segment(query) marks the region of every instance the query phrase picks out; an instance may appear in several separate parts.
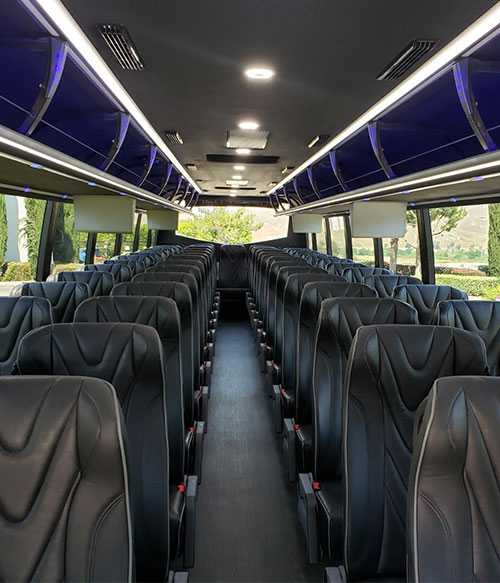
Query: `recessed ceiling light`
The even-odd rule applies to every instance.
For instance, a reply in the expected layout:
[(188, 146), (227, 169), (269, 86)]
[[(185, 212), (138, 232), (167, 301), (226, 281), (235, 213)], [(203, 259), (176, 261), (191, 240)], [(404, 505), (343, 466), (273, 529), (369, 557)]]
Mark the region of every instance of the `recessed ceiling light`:
[(241, 180), (243, 178), (242, 175), (233, 175), (232, 178), (234, 180)]
[(243, 171), (247, 168), (243, 165), (236, 165), (232, 167), (235, 169), (233, 170), (239, 171)]
[(236, 192), (231, 191), (230, 193), (230, 197), (236, 197)]
[(275, 75), (275, 72), (271, 69), (263, 67), (252, 67), (245, 70), (245, 74), (248, 78), (256, 80), (267, 80), (271, 78)]
[(235, 150), (236, 154), (243, 155), (247, 155), (251, 153), (251, 150), (247, 148), (239, 148)]
[(245, 130), (257, 130), (260, 126), (257, 122), (251, 121), (243, 121), (238, 124), (240, 129)]
[(230, 193), (235, 194), (236, 194), (237, 191), (235, 190), (231, 190)]

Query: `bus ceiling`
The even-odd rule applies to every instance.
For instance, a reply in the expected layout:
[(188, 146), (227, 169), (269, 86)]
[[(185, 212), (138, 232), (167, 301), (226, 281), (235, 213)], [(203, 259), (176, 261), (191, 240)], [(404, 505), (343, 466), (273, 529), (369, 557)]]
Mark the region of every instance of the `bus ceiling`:
[[(285, 15), (278, 3), (267, 3), (265, 12), (250, 8), (246, 1), (217, 7), (201, 3), (194, 14), (185, 3), (159, 4), (152, 0), (136, 3), (61, 0), (6, 0), (2, 4), (0, 62), (0, 162), (3, 191), (57, 200), (96, 191), (135, 197), (138, 207), (163, 207), (185, 212), (200, 204), (272, 207), (278, 213), (346, 213), (345, 206), (359, 199), (405, 201), (410, 206), (441, 205), (496, 197), (499, 188), (497, 147), (500, 143), (500, 36), (500, 2), (456, 0), (451, 11), (449, 0), (425, 0), (415, 3), (387, 0), (382, 11), (378, 3), (353, 2), (338, 4), (323, 0), (308, 12), (308, 25), (304, 25), (302, 4), (288, 5)], [(220, 18), (226, 7), (232, 18)]]

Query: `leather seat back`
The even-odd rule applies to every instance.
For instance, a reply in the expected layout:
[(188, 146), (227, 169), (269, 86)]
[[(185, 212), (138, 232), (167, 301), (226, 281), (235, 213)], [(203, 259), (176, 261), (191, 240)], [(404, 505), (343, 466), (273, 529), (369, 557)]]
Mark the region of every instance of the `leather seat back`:
[(330, 262), (326, 265), (325, 270), (330, 273), (334, 275), (342, 276), (344, 269), (354, 266), (354, 262), (350, 260), (344, 260), (344, 259), (338, 262)]
[(281, 332), (282, 338), (281, 360), (282, 370), (282, 385), (291, 395), (295, 390), (296, 374), (297, 339), (300, 302), (304, 286), (308, 283), (324, 281), (328, 281), (332, 283), (337, 282), (334, 276), (322, 272), (320, 273), (302, 273), (292, 274), (288, 277), (284, 292), (283, 303), (283, 323)]
[(437, 378), (446, 376), (483, 374), (486, 366), (485, 345), (477, 335), (457, 328), (433, 326), (384, 325), (359, 327), (354, 339), (349, 358), (345, 383), (343, 476), (344, 480), (344, 522), (345, 526), (344, 559), (349, 579), (360, 580), (379, 577), (406, 577), (405, 517), (412, 446), (413, 425), (416, 411)]
[(126, 463), (123, 445), (121, 420), (114, 390), (109, 383), (93, 378), (57, 376), (25, 377), (13, 376), (0, 379), (0, 441), (2, 448), (0, 459), (2, 521), (0, 525), (0, 580), (5, 581), (132, 581), (133, 571), (132, 535), (130, 531), (130, 514)]
[(25, 296), (31, 296), (43, 298), (49, 300), (52, 307), (52, 313), (53, 321), (57, 323), (72, 322), (76, 307), (83, 301), (89, 298), (89, 289), (87, 283), (69, 282), (29, 282), (22, 285), (20, 289), (20, 295)]
[[(168, 454), (165, 388), (165, 376), (161, 344), (158, 334), (153, 328), (139, 324), (117, 323), (77, 323), (49, 325), (33, 331), (23, 338), (20, 345), (18, 362), (21, 374), (44, 375), (48, 374), (96, 377), (110, 382), (114, 387), (123, 412), (128, 438), (127, 444), (129, 464), (137, 578), (141, 580), (165, 580), (168, 573), (169, 556), (169, 458)], [(170, 470), (174, 473), (179, 471), (171, 461)]]
[(499, 374), (500, 370), (500, 303), (495, 301), (483, 301), (453, 300), (439, 302), (437, 311), (438, 323), (440, 325), (451, 326), (461, 328), (473, 332), (482, 338), (486, 346), (488, 367), (490, 374), (495, 376)]
[(71, 281), (79, 283), (86, 283), (89, 288), (89, 295), (94, 296), (109, 295), (114, 284), (114, 277), (111, 273), (96, 271), (64, 271), (58, 273), (56, 281)]
[(284, 293), (287, 281), (291, 274), (317, 274), (324, 275), (320, 269), (311, 266), (304, 262), (302, 266), (281, 266), (278, 275), (276, 284), (275, 301), (275, 310), (274, 324), (272, 327), (272, 335), (274, 351), (273, 352), (274, 360), (277, 364), (281, 364), (283, 333), (283, 319), (284, 297)]
[(341, 275), (346, 278), (347, 282), (355, 282), (362, 283), (363, 277), (370, 275), (393, 275), (392, 272), (387, 269), (378, 267), (374, 268), (366, 267), (352, 266), (344, 269)]
[(131, 260), (139, 260), (144, 263), (146, 269), (155, 265), (155, 261), (154, 258), (149, 255), (142, 253), (132, 253), (128, 255), (125, 257)]
[(314, 358), (314, 348), (319, 314), (323, 301), (328, 298), (343, 297), (368, 298), (375, 298), (376, 294), (374, 290), (362, 284), (323, 281), (321, 282), (308, 283), (303, 287), (299, 308), (297, 339), (296, 372), (295, 405), (295, 422), (302, 425), (310, 424), (312, 420), (312, 382)]
[(106, 264), (102, 264), (88, 264), (84, 265), (84, 271), (102, 271), (111, 273), (114, 277), (115, 283), (120, 283), (132, 280), (132, 270), (128, 265), (121, 263)]
[(393, 291), (396, 286), (407, 284), (421, 285), (422, 281), (418, 278), (404, 275), (369, 275), (362, 278), (362, 283), (374, 289), (377, 293), (378, 297), (383, 298), (391, 298)]
[(0, 297), (0, 375), (10, 375), (17, 356), (18, 347), (22, 337), (32, 330), (39, 327), (52, 323), (52, 310), (50, 302), (45, 298), (12, 296), (10, 297)]
[[(321, 304), (314, 347), (314, 363), (312, 384), (313, 398), (313, 431), (314, 475), (317, 480), (332, 480), (341, 478), (342, 414), (344, 377), (346, 372), (346, 366), (353, 339), (357, 330), (362, 326), (377, 324), (417, 324), (417, 315), (415, 309), (405, 303), (392, 299), (340, 297), (324, 300)], [(347, 284), (353, 286), (360, 286), (363, 284)]]
[(417, 311), (420, 324), (434, 324), (437, 319), (437, 306), (439, 302), (446, 300), (455, 300), (453, 299), (467, 300), (469, 296), (464, 292), (451, 286), (422, 284), (420, 285), (408, 284), (395, 287), (393, 293), (393, 297), (412, 305)]
[(176, 303), (180, 314), (181, 330), (181, 345), (183, 380), (192, 391), (199, 389), (200, 378), (199, 371), (199, 361), (197, 347), (193, 332), (193, 311), (191, 294), (187, 285), (182, 283), (168, 281), (170, 282), (129, 282), (116, 285), (113, 289), (111, 295), (114, 296), (124, 295), (139, 296), (150, 296), (165, 297), (173, 299)]
[(500, 532), (498, 517), (500, 505), (500, 457), (498, 451), (500, 436), (499, 412), (500, 392), (500, 379), (484, 377), (450, 377), (437, 380), (424, 404), (416, 430), (408, 496), (408, 581), (459, 583), (466, 581), (488, 582), (500, 580), (500, 562), (499, 558)]
[(124, 258), (126, 259), (106, 260), (105, 259), (104, 264), (119, 264), (126, 265), (130, 268), (132, 273), (132, 277), (137, 274), (146, 271), (146, 263), (139, 259), (128, 259)]
[(147, 272), (138, 274), (133, 278), (132, 282), (177, 282), (186, 284), (190, 290), (194, 316), (193, 323), (193, 333), (198, 340), (198, 347), (200, 354), (200, 360), (203, 353), (204, 340), (207, 338), (207, 330), (208, 326), (207, 319), (205, 312), (204, 298), (200, 292), (196, 279), (192, 274), (179, 272), (165, 272)]
[(219, 270), (218, 286), (221, 288), (248, 288), (248, 280), (247, 251), (245, 245), (235, 245), (223, 244), (220, 249)]
[(87, 300), (80, 305), (75, 313), (74, 321), (94, 323), (105, 322), (120, 322), (141, 324), (153, 327), (157, 332), (162, 343), (165, 366), (168, 376), (166, 395), (168, 404), (167, 415), (169, 432), (178, 435), (183, 431), (181, 422), (184, 414), (185, 427), (191, 426), (193, 418), (193, 394), (190, 387), (184, 387), (182, 378), (180, 346), (180, 318), (176, 303), (172, 299), (152, 296), (103, 296)]

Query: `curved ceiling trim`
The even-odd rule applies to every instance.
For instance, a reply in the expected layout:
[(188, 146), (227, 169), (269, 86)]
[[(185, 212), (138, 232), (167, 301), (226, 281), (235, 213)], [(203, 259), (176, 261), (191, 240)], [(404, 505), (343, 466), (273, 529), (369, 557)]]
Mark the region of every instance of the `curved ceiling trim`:
[(500, 26), (500, 3), (498, 3), (455, 38), (385, 96), (338, 134), (330, 140), (312, 156), (301, 164), (285, 178), (267, 192), (268, 197), (276, 190), (295, 178), (311, 165), (318, 161), (332, 150), (340, 145), (398, 103), (429, 82), (437, 75), (441, 74), (445, 69), (450, 67), (455, 60), (471, 49)]
[(184, 177), (196, 190), (200, 191), (199, 187), (157, 132), (135, 102), (122, 85), (86, 36), (80, 27), (60, 0), (22, 0), (26, 7), (36, 16), (37, 9), (41, 10), (45, 17), (68, 41), (70, 45), (77, 52), (87, 65), (119, 102), (146, 134)]

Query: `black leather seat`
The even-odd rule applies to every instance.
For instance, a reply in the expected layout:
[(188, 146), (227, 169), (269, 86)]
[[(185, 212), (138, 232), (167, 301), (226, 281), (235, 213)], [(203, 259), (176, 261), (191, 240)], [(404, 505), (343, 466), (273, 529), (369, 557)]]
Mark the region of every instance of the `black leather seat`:
[(76, 307), (83, 301), (89, 298), (89, 289), (87, 283), (69, 282), (29, 282), (22, 285), (19, 291), (21, 296), (30, 296), (48, 299), (52, 307), (52, 315), (54, 323), (61, 323), (72, 322)]
[(165, 581), (169, 570), (169, 543), (171, 554), (177, 553), (181, 530), (182, 518), (185, 506), (184, 496), (177, 486), (184, 483), (184, 434), (175, 435), (170, 427), (167, 436), (168, 386), (166, 382), (161, 343), (157, 332), (149, 326), (125, 323), (77, 323), (49, 325), (31, 332), (20, 343), (18, 362), (20, 373), (33, 375), (56, 374), (97, 377), (112, 383), (122, 408), (128, 435), (128, 448), (137, 578), (141, 581)]
[(191, 295), (194, 316), (193, 329), (193, 333), (198, 340), (199, 364), (204, 361), (204, 350), (208, 329), (208, 324), (205, 315), (203, 300), (195, 277), (189, 273), (162, 271), (160, 272), (151, 272), (139, 273), (133, 278), (133, 282), (179, 282), (188, 285)]
[(64, 271), (58, 273), (56, 281), (70, 281), (87, 284), (89, 288), (89, 295), (94, 296), (109, 295), (114, 284), (114, 277), (111, 273), (98, 271)]
[(467, 300), (469, 296), (464, 292), (451, 286), (422, 284), (418, 285), (409, 284), (398, 286), (393, 290), (393, 298), (401, 300), (413, 306), (417, 311), (420, 324), (434, 324), (437, 320), (437, 307), (439, 302), (446, 300)]
[(499, 404), (500, 400), (500, 379), (483, 377), (450, 377), (437, 380), (419, 412), (413, 446), (413, 456), (410, 475), (407, 510), (408, 522), (408, 581), (427, 583), (436, 582), (451, 583), (500, 581), (499, 532), (498, 511), (500, 504), (500, 489), (499, 485), (500, 459), (498, 444), (500, 440)]
[(349, 282), (353, 282), (362, 283), (364, 277), (370, 275), (393, 275), (391, 271), (387, 269), (378, 267), (374, 268), (368, 267), (350, 266), (342, 270), (342, 276)]
[(351, 260), (343, 259), (338, 262), (331, 262), (326, 265), (325, 270), (329, 273), (336, 275), (342, 276), (344, 269), (357, 265)]
[(279, 406), (275, 413), (278, 421), (280, 412), (285, 419), (284, 448), (288, 455), (289, 478), (293, 480), (298, 472), (310, 472), (312, 468), (312, 384), (314, 357), (314, 346), (319, 315), (323, 301), (329, 298), (343, 297), (362, 298), (377, 298), (374, 290), (362, 284), (321, 281), (306, 284), (303, 289), (299, 306), (295, 381), (295, 385), (291, 390), (285, 389), (275, 392), (274, 396), (275, 402)]
[(34, 329), (52, 323), (52, 310), (50, 302), (47, 299), (35, 297), (15, 297), (0, 297), (0, 375), (10, 375), (17, 356), (18, 345), (23, 336)]
[(491, 375), (497, 376), (500, 371), (500, 303), (495, 301), (483, 301), (454, 300), (439, 302), (437, 310), (438, 325), (451, 326), (461, 328), (473, 332), (482, 338), (486, 346), (488, 367)]
[(133, 557), (126, 461), (123, 444), (121, 418), (113, 388), (109, 383), (91, 378), (58, 376), (24, 377), (0, 378), (0, 484), (2, 515), (0, 527), (0, 576), (3, 581), (75, 581), (104, 582), (131, 581), (133, 577)]
[[(187, 385), (195, 395), (195, 399), (200, 396), (200, 369), (197, 348), (198, 344), (193, 333), (193, 320), (194, 322), (191, 294), (187, 285), (182, 283), (169, 281), (167, 282), (130, 282), (116, 285), (112, 291), (112, 296), (124, 295), (141, 296), (155, 296), (171, 298), (176, 302), (180, 314), (181, 328), (181, 347), (183, 378)], [(199, 419), (199, 411), (194, 411)]]
[[(331, 559), (340, 560), (342, 556), (342, 480), (341, 467), (343, 386), (348, 356), (355, 333), (362, 326), (374, 324), (417, 324), (417, 315), (415, 309), (402, 302), (390, 299), (339, 297), (324, 300), (321, 304), (314, 344), (312, 389), (313, 427), (311, 431), (312, 437), (313, 468), (311, 477), (301, 475), (299, 481), (299, 486), (302, 491), (301, 503), (304, 503), (305, 492), (312, 482), (318, 482), (322, 488), (316, 494), (318, 526), (311, 525), (308, 553), (310, 557), (318, 559), (318, 533), (324, 555)], [(362, 284), (349, 284), (358, 286)]]
[[(318, 274), (314, 273), (312, 274), (292, 274), (288, 277), (283, 298), (283, 323), (281, 332), (282, 336), (281, 376), (280, 387), (291, 394), (295, 391), (296, 377), (297, 337), (301, 295), (305, 285), (312, 282), (317, 282), (326, 281), (332, 283), (338, 282), (335, 276), (326, 273)], [(278, 329), (277, 333), (281, 333)]]
[(390, 298), (395, 287), (406, 284), (422, 285), (422, 281), (418, 278), (404, 275), (369, 275), (362, 278), (362, 283), (374, 289), (377, 293), (378, 297), (383, 298)]
[(248, 288), (248, 280), (247, 251), (245, 245), (235, 245), (223, 244), (220, 249), (219, 272), (218, 284), (220, 288)]
[(304, 263), (303, 266), (295, 266), (291, 267), (281, 266), (276, 284), (274, 316), (274, 324), (271, 324), (273, 344), (273, 361), (279, 366), (281, 365), (282, 349), (282, 344), (283, 312), (284, 292), (288, 279), (291, 274), (310, 274), (314, 273), (323, 275), (321, 270)]
[(397, 577), (406, 580), (406, 535), (405, 520), (408, 483), (412, 450), (412, 437), (415, 414), (420, 404), (430, 391), (435, 380), (445, 376), (482, 374), (486, 366), (485, 346), (481, 339), (473, 333), (451, 327), (387, 325), (383, 326), (366, 326), (358, 329), (351, 350), (347, 367), (344, 410), (344, 444), (343, 467), (344, 491), (344, 560), (349, 580), (363, 581), (374, 579), (385, 581), (387, 577)]
[(84, 265), (84, 271), (102, 271), (111, 273), (114, 277), (115, 284), (132, 280), (132, 270), (128, 265), (121, 263), (106, 264), (102, 264), (88, 264)]
[(137, 274), (146, 271), (146, 263), (140, 259), (130, 259), (124, 258), (126, 259), (106, 260), (105, 259), (104, 264), (121, 264), (126, 265), (130, 268), (132, 273), (132, 277)]

